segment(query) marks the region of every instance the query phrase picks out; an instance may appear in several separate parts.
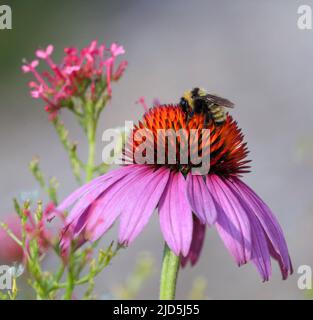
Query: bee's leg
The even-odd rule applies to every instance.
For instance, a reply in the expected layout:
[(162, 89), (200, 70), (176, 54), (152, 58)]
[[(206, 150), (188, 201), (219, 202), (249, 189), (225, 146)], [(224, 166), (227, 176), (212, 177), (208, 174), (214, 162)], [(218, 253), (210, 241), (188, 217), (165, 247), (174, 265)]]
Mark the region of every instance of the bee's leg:
[(211, 114), (208, 109), (207, 111), (206, 109), (204, 120), (204, 126), (205, 128), (207, 124), (208, 124), (212, 117), (211, 118)]
[(194, 116), (195, 112), (193, 109), (192, 111), (188, 112), (188, 117), (191, 118)]
[(186, 120), (187, 124), (188, 124), (190, 120), (191, 118), (192, 120), (192, 116), (193, 117), (195, 112), (194, 111), (194, 110), (187, 112), (187, 122)]

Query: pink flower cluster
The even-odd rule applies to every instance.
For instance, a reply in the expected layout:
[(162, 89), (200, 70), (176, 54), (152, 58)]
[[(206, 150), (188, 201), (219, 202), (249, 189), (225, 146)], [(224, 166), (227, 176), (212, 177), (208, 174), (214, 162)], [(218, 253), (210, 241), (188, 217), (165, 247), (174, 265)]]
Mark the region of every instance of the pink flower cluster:
[(52, 243), (53, 239), (52, 240), (52, 235), (50, 231), (47, 227), (47, 222), (51, 214), (51, 212), (54, 208), (54, 203), (49, 203), (44, 211), (42, 216), (39, 221), (35, 221), (34, 217), (30, 210), (25, 210), (23, 214), (27, 216), (27, 223), (25, 227), (26, 237), (26, 247), (29, 248), (29, 244), (32, 239), (37, 239), (38, 244), (41, 255), (47, 250)]
[[(36, 51), (36, 55), (37, 59), (23, 65), (22, 69), (24, 73), (32, 72), (36, 80), (28, 82), (31, 89), (31, 96), (36, 99), (42, 99), (46, 104), (45, 110), (50, 114), (50, 119), (54, 119), (60, 108), (69, 106), (73, 97), (84, 97), (88, 91), (92, 99), (97, 100), (102, 93), (106, 90), (110, 98), (112, 94), (111, 82), (116, 81), (121, 77), (127, 66), (127, 60), (122, 60), (115, 69), (115, 62), (117, 57), (125, 53), (124, 48), (114, 43), (108, 48), (103, 44), (98, 44), (95, 39), (86, 47), (80, 50), (74, 47), (64, 48), (65, 55), (61, 63), (57, 65), (51, 58), (54, 49), (53, 45), (48, 45), (46, 49)], [(39, 59), (45, 60), (51, 70), (40, 72), (38, 71)]]

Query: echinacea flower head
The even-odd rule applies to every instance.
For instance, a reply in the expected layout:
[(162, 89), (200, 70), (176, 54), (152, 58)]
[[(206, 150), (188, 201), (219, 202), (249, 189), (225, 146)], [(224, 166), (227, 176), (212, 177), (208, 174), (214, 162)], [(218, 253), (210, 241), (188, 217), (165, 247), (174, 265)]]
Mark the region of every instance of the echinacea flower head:
[[(61, 108), (66, 108), (73, 109), (73, 104), (78, 100), (85, 101), (89, 99), (97, 103), (106, 93), (108, 100), (112, 94), (111, 81), (117, 81), (123, 74), (127, 65), (127, 61), (121, 61), (115, 70), (114, 64), (118, 56), (126, 53), (123, 47), (114, 43), (108, 49), (104, 44), (100, 44), (94, 39), (90, 45), (80, 50), (74, 47), (66, 48), (64, 50), (65, 55), (60, 63), (55, 63), (52, 57), (54, 49), (53, 45), (49, 44), (46, 48), (36, 50), (36, 56), (38, 60), (34, 60), (30, 63), (24, 63), (21, 70), (25, 73), (32, 73), (36, 80), (29, 83), (31, 90), (31, 96), (36, 99), (42, 99), (45, 103), (45, 110), (50, 114), (50, 118), (54, 119)], [(44, 60), (49, 69), (42, 72), (38, 70), (39, 64), (39, 60)]]
[[(119, 219), (118, 241), (124, 245), (129, 245), (143, 230), (156, 208), (158, 212), (161, 231), (168, 246), (177, 256), (181, 255), (181, 265), (185, 265), (190, 261), (192, 265), (197, 262), (204, 242), (206, 226), (215, 226), (228, 251), (239, 266), (251, 261), (256, 267), (264, 281), (269, 279), (271, 272), (271, 257), (278, 262), (284, 279), (292, 272), (292, 268), (286, 242), (281, 228), (268, 206), (260, 199), (258, 195), (241, 180), (241, 175), (249, 171), (247, 156), (248, 151), (241, 132), (236, 123), (229, 114), (224, 123), (218, 126), (212, 121), (205, 125), (203, 114), (196, 114), (188, 121), (180, 105), (157, 105), (145, 113), (142, 120), (134, 128), (125, 147), (124, 154), (125, 165), (93, 180), (74, 192), (59, 205), (58, 210), (63, 211), (71, 207), (67, 220), (67, 228), (73, 229), (73, 237), (79, 238), (83, 235), (86, 240), (96, 241)], [(198, 158), (210, 160), (202, 167), (203, 163), (196, 161)], [(165, 142), (166, 148), (159, 147)]]

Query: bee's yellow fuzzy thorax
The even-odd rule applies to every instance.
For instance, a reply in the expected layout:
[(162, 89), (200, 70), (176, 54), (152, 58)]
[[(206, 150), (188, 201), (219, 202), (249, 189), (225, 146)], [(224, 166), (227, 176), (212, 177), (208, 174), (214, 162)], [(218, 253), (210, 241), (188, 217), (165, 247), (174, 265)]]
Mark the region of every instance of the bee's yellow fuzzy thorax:
[(186, 100), (191, 108), (193, 107), (193, 100), (191, 96), (191, 91), (185, 91), (183, 95), (183, 98), (186, 99)]
[[(190, 107), (193, 109), (194, 105), (194, 99), (192, 97), (192, 91), (188, 90), (189, 91), (185, 91), (183, 95), (183, 98), (186, 99)], [(208, 93), (203, 89), (199, 89), (199, 96), (204, 96)]]

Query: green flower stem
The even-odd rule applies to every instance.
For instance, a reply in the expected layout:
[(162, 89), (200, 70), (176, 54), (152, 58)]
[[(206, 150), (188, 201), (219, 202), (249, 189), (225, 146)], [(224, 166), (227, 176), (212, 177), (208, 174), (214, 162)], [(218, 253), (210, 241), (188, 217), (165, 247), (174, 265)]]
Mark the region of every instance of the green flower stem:
[(71, 252), (70, 255), (68, 265), (68, 272), (66, 285), (66, 289), (64, 297), (64, 300), (71, 300), (75, 285), (75, 280), (73, 266), (73, 256)]
[(93, 102), (89, 100), (86, 104), (86, 127), (85, 125), (87, 135), (88, 143), (88, 158), (86, 166), (86, 182), (89, 182), (93, 177), (95, 170), (95, 162), (96, 142), (96, 138), (97, 120), (94, 115), (95, 111), (95, 106)]
[(95, 138), (96, 134), (94, 133), (96, 132), (95, 128), (95, 124), (92, 120), (92, 122), (88, 127), (88, 149), (89, 147), (88, 154), (88, 159), (86, 167), (86, 182), (89, 182), (93, 177), (94, 172), (95, 168), (95, 143), (96, 145)]
[(164, 250), (162, 269), (161, 273), (160, 286), (160, 300), (175, 300), (176, 285), (177, 279), (180, 263), (180, 257), (175, 255), (165, 243)]
[(62, 143), (65, 150), (67, 151), (71, 165), (73, 173), (78, 183), (80, 184), (81, 182), (80, 172), (84, 165), (77, 155), (77, 147), (76, 143), (71, 142), (68, 137), (69, 133), (67, 129), (65, 127), (63, 122), (59, 120), (59, 118), (58, 117), (53, 120), (53, 124), (61, 142)]

